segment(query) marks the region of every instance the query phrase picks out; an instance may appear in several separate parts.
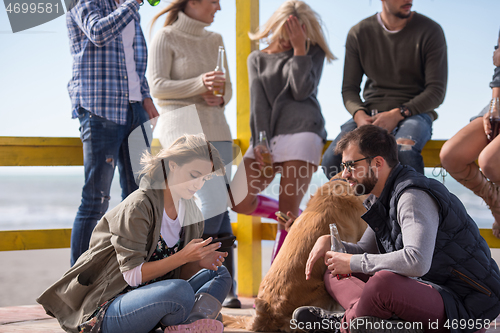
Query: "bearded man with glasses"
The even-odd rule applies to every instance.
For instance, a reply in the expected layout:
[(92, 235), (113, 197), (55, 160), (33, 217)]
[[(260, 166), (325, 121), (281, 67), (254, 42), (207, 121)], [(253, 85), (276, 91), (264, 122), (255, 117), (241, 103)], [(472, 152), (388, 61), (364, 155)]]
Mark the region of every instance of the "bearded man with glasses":
[[(384, 129), (373, 125), (364, 125), (345, 135), (336, 145), (336, 152), (342, 156), (342, 177), (346, 179), (357, 195), (369, 194), (364, 204), (368, 211), (361, 217), (369, 225), (358, 244), (344, 243), (347, 253), (330, 252), (330, 235), (320, 236), (310, 254), (306, 267), (306, 281), (310, 276), (313, 266), (322, 256), (328, 268), (324, 277), (326, 291), (347, 311), (343, 312), (331, 312), (315, 307), (301, 307), (295, 310), (291, 325), (309, 332), (422, 332), (431, 330), (435, 332), (473, 332), (488, 328), (500, 312), (500, 271), (476, 225), (458, 198), (447, 190), (444, 185), (417, 172), (411, 167), (399, 164), (396, 139)], [(474, 324), (459, 325), (460, 321)], [(350, 274), (350, 278), (341, 278)]]

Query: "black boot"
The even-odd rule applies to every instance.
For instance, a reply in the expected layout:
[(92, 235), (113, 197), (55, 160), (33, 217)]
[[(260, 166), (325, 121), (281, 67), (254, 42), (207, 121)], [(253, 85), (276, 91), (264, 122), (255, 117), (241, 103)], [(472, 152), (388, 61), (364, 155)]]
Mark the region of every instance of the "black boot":
[(218, 250), (224, 252), (228, 252), (228, 255), (223, 263), (229, 272), (232, 278), (233, 278), (233, 282), (230, 290), (228, 295), (224, 301), (222, 305), (223, 307), (232, 308), (241, 308), (241, 302), (239, 301), (235, 292), (236, 286), (236, 282), (234, 279), (234, 244), (233, 246)]

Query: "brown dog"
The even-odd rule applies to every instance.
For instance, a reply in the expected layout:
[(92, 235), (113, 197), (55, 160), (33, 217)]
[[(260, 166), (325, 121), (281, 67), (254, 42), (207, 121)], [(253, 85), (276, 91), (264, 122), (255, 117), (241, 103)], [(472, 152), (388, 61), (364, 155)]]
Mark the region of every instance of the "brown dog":
[(355, 243), (360, 239), (366, 228), (366, 223), (359, 217), (366, 211), (362, 203), (362, 198), (352, 195), (348, 183), (341, 179), (335, 179), (321, 186), (309, 201), (306, 208), (294, 223), (289, 232), (281, 249), (260, 285), (259, 292), (255, 302), (256, 315), (252, 317), (246, 317), (224, 316), (224, 323), (226, 327), (240, 328), (253, 331), (266, 332), (282, 331), (291, 333), (290, 322), (293, 312), (298, 306), (310, 305), (317, 306), (327, 309), (331, 309), (337, 304), (327, 292), (324, 285), (323, 276), (327, 267), (320, 259), (315, 265), (309, 280), (305, 281), (305, 267), (310, 252), (319, 236), (329, 234), (329, 223), (336, 223), (342, 240)]

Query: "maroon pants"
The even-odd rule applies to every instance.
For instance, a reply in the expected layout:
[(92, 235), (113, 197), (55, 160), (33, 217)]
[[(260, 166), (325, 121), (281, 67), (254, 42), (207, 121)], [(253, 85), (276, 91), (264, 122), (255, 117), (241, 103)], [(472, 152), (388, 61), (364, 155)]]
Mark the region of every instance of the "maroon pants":
[[(328, 292), (346, 311), (344, 319), (345, 323), (350, 323), (351, 319), (363, 316), (372, 316), (384, 319), (388, 319), (395, 315), (403, 320), (411, 322), (421, 322), (426, 332), (448, 332), (443, 326), (447, 318), (442, 298), (437, 290), (428, 285), (407, 277), (387, 271), (380, 271), (371, 276), (360, 274), (355, 274), (350, 278), (339, 280), (327, 270), (324, 277), (326, 288)], [(342, 332), (348, 332), (344, 328), (348, 326), (344, 323)], [(433, 322), (438, 324), (437, 330)]]

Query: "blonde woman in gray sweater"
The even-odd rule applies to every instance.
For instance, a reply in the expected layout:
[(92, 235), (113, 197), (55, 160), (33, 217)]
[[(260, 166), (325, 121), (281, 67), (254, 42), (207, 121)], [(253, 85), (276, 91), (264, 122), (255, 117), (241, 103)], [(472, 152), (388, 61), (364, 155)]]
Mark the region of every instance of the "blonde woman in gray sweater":
[[(329, 61), (335, 59), (325, 40), (319, 16), (303, 1), (290, 0), (283, 3), (265, 24), (255, 33), (249, 35), (252, 40), (264, 40), (269, 46), (262, 50), (253, 52), (247, 57), (251, 99), (251, 112), (250, 125), (252, 136), (251, 145), (244, 157), (246, 172), (246, 180), (240, 171), (235, 175), (236, 182), (248, 184), (248, 196), (233, 209), (240, 213), (259, 215), (263, 205), (270, 206), (268, 198), (256, 195), (267, 187), (277, 173), (281, 173), (279, 197), (279, 210), (291, 218), (287, 224), (278, 224), (278, 232), (272, 259), (277, 253), (286, 235), (293, 217), (298, 215), (300, 202), (319, 163), (326, 136), (323, 118), (317, 96), (317, 89), (321, 76), (325, 58)], [(264, 165), (260, 147), (258, 143), (260, 131), (265, 131), (269, 140), (273, 163), (273, 174), (265, 176), (261, 169)]]
[[(174, 0), (153, 18), (152, 26), (160, 16), (166, 14), (164, 26), (154, 35), (149, 52), (147, 77), (151, 89), (151, 93), (159, 107), (160, 119), (157, 130), (167, 142), (171, 142), (176, 138), (186, 133), (200, 133), (200, 123), (204, 134), (220, 153), (226, 167), (226, 179), (231, 180), (232, 150), (232, 136), (224, 114), (225, 106), (230, 100), (232, 96), (231, 80), (227, 69), (224, 80), (222, 73), (213, 71), (216, 67), (219, 46), (224, 46), (221, 34), (205, 30), (213, 21), (216, 14), (221, 8), (218, 0)], [(233, 234), (227, 209), (227, 195), (226, 184), (222, 176), (207, 182), (198, 193), (202, 206), (202, 211), (205, 221), (204, 237), (221, 237)], [(229, 299), (223, 305), (233, 307), (241, 306), (232, 288)], [(233, 276), (233, 256), (232, 247), (223, 249), (230, 253), (225, 264)], [(193, 119), (192, 114), (181, 108), (194, 105), (197, 111), (198, 119)], [(215, 96), (213, 91), (221, 87), (225, 84), (225, 92), (223, 96)]]

